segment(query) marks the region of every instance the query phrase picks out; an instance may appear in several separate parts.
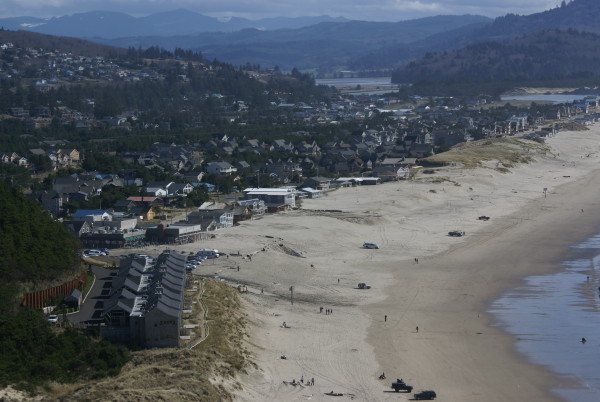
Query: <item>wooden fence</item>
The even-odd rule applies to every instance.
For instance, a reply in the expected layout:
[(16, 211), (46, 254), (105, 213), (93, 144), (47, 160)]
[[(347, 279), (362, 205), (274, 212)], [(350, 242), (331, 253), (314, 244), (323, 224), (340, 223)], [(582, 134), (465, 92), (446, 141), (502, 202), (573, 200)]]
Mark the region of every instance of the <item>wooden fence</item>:
[(60, 294), (67, 296), (72, 290), (76, 288), (82, 291), (84, 290), (86, 279), (86, 274), (82, 274), (80, 277), (76, 278), (69, 282), (52, 288), (26, 294), (21, 304), (23, 306), (40, 309), (45, 307), (49, 300), (55, 296)]

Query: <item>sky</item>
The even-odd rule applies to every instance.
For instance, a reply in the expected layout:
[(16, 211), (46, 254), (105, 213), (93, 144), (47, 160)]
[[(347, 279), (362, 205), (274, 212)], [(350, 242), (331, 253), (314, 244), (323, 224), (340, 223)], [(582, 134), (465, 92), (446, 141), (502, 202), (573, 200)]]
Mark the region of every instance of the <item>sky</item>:
[(361, 20), (376, 21), (400, 21), (436, 15), (456, 15), (469, 14), (493, 17), (501, 16), (509, 13), (526, 15), (551, 9), (559, 5), (562, 0), (0, 0), (0, 14), (1, 18), (24, 16), (47, 18), (98, 10), (122, 12), (135, 16), (142, 16), (158, 12), (170, 11), (178, 9), (185, 9), (213, 17), (224, 18), (235, 16), (253, 19), (272, 17), (291, 17), (325, 15)]

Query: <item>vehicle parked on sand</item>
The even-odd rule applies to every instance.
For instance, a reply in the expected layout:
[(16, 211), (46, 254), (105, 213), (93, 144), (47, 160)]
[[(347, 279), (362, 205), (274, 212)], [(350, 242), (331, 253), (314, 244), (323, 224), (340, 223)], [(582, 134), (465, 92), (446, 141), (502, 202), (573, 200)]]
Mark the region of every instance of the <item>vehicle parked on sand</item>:
[(412, 392), (413, 388), (413, 386), (406, 384), (403, 380), (399, 379), (398, 380), (392, 383), (391, 388), (396, 392), (405, 391), (408, 393)]
[(217, 258), (220, 256), (219, 251), (216, 249), (202, 249), (197, 252), (196, 256), (200, 257), (209, 258), (207, 259)]
[(379, 249), (379, 245), (375, 243), (366, 242), (363, 244), (363, 248), (370, 249)]
[(488, 221), (491, 218), (488, 216), (480, 216), (479, 215), (478, 220)]
[(461, 237), (465, 235), (466, 233), (463, 231), (458, 230), (454, 230), (449, 232), (448, 231), (448, 235), (452, 237)]
[(426, 390), (418, 393), (414, 394), (414, 399), (417, 400), (432, 400), (436, 398), (436, 394), (435, 391), (431, 390)]
[(372, 287), (370, 286), (365, 283), (360, 283), (357, 285), (357, 289), (369, 289)]

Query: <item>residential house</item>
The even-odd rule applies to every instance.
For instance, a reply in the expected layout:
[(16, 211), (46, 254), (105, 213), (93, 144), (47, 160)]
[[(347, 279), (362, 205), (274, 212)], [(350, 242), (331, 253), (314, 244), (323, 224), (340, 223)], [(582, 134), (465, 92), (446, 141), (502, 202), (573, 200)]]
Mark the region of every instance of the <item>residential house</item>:
[(113, 206), (114, 211), (119, 212), (130, 213), (133, 209), (137, 207), (138, 205), (137, 203), (131, 200), (117, 200)]
[(245, 200), (240, 200), (235, 203), (235, 206), (241, 208), (241, 211), (236, 208), (233, 210), (234, 216), (234, 224), (242, 220), (259, 218), (263, 216), (266, 212), (267, 208), (263, 200), (257, 199), (247, 199)]
[(118, 173), (120, 177), (124, 178), (123, 179), (123, 185), (126, 186), (134, 186), (141, 187), (143, 184), (143, 180), (138, 175), (137, 171), (134, 169), (121, 169)]
[(71, 163), (76, 163), (80, 162), (80, 152), (75, 149), (69, 148), (65, 148), (67, 149), (60, 149), (56, 152), (67, 158), (70, 162)]
[(402, 179), (407, 179), (409, 176), (409, 168), (402, 166), (394, 166), (386, 165), (384, 166), (378, 166), (372, 169), (372, 173), (374, 176), (380, 178), (382, 182), (392, 181), (396, 181)]
[(76, 234), (79, 238), (83, 235), (92, 231), (92, 225), (89, 221), (75, 220), (67, 220), (63, 221), (63, 225), (72, 233)]
[(210, 174), (224, 175), (231, 174), (237, 172), (237, 170), (234, 166), (227, 162), (209, 162), (206, 167), (206, 172)]
[(234, 216), (232, 211), (226, 208), (220, 208), (216, 209), (200, 209), (187, 215), (187, 223), (200, 224), (203, 228), (207, 228), (207, 230), (215, 230), (224, 229), (233, 226), (234, 222)]
[(183, 176), (184, 180), (190, 183), (198, 183), (202, 182), (202, 179), (204, 175), (204, 172), (200, 172), (190, 171), (192, 172), (187, 172), (183, 174)]
[(295, 207), (295, 201), (296, 197), (294, 188), (285, 187), (283, 188), (248, 188), (243, 190), (245, 199), (247, 200), (258, 199), (264, 202), (267, 207), (269, 212), (273, 212), (284, 211), (289, 209)]
[(169, 193), (168, 188), (175, 182), (163, 181), (154, 181), (156, 182), (151, 182), (147, 184), (146, 189), (146, 194), (151, 195), (157, 197), (167, 197)]
[(234, 165), (238, 172), (243, 173), (248, 173), (252, 171), (252, 167), (248, 162), (241, 160), (243, 161), (237, 161)]
[[(61, 195), (62, 194), (52, 190), (47, 191), (35, 191), (28, 195), (29, 198), (40, 203), (42, 207), (51, 213), (54, 218), (59, 217), (62, 212), (62, 207), (65, 200)], [(68, 196), (66, 200), (68, 202)]]
[(307, 187), (312, 188), (318, 190), (324, 191), (329, 189), (332, 179), (323, 177), (315, 176), (316, 177), (311, 177), (306, 179), (302, 185), (302, 187)]
[(187, 183), (174, 183), (167, 187), (168, 195), (169, 197), (178, 196), (186, 196), (191, 192), (192, 192), (194, 188), (191, 184)]
[(156, 260), (146, 257), (140, 257), (123, 259), (117, 275), (113, 280), (108, 299), (104, 303), (104, 307), (101, 316), (107, 324), (101, 328), (103, 337), (115, 341), (131, 343), (144, 347), (178, 347), (180, 343), (180, 335), (183, 329), (182, 312), (184, 307), (185, 267), (186, 260), (185, 255), (173, 251), (161, 254)]

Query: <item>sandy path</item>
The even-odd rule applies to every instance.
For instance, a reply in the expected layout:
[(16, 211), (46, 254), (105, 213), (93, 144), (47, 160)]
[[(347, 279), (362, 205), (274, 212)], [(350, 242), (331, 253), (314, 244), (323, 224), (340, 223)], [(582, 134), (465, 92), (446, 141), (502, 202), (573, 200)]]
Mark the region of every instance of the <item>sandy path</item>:
[[(501, 401), (522, 399), (552, 401), (549, 390), (556, 379), (543, 369), (530, 364), (514, 352), (512, 337), (490, 325), (491, 319), (485, 312), (488, 304), (527, 275), (554, 270), (552, 263), (566, 253), (566, 246), (596, 230), (597, 192), (600, 181), (585, 173), (599, 168), (600, 126), (584, 132), (563, 132), (548, 140), (555, 154), (536, 157), (537, 162), (515, 168), (505, 174), (486, 168), (467, 170), (449, 168), (432, 176), (446, 179), (433, 182), (431, 176), (418, 176), (420, 180), (338, 190), (321, 199), (305, 201), (301, 210), (270, 216), (221, 232), (216, 239), (177, 248), (188, 251), (210, 246), (227, 253), (252, 254), (252, 260), (232, 255), (205, 263), (198, 271), (250, 285), (245, 297), (252, 335), (250, 339), (258, 368), (241, 379), (243, 390), (237, 393), (237, 400), (259, 401), (330, 400), (324, 393), (332, 390), (361, 401), (406, 400), (413, 395), (389, 393), (389, 382), (376, 380), (383, 370), (389, 378), (402, 377), (417, 389), (435, 388), (440, 400)], [(299, 380), (303, 374), (305, 380), (315, 377), (315, 386), (286, 386), (283, 381)], [(456, 228), (468, 232), (465, 238), (450, 238), (446, 233)], [(380, 243), (380, 250), (367, 250), (360, 247), (364, 241)], [(354, 289), (360, 281), (373, 286), (368, 290)], [(330, 316), (319, 312), (319, 307), (334, 309)], [(491, 216), (490, 222), (476, 220), (479, 215)], [(290, 301), (290, 286), (294, 287), (294, 306)], [(313, 210), (342, 210), (338, 213), (324, 213)], [(291, 328), (280, 328), (284, 320)]]

